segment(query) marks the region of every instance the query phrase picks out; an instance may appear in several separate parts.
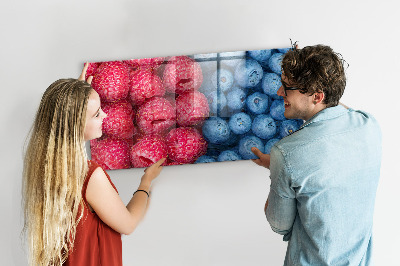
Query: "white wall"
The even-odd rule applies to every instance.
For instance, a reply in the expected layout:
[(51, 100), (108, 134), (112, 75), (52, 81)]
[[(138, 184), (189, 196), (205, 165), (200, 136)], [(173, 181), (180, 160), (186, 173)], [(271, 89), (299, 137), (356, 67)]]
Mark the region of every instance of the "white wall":
[[(398, 79), (400, 70), (399, 41), (399, 5), (394, 1), (385, 0), (377, 1), (320, 1), (316, 0), (300, 1), (224, 0), (186, 1), (182, 0), (168, 1), (0, 1), (0, 30), (1, 130), (0, 144), (1, 182), (1, 234), (0, 265), (26, 265), (26, 256), (19, 237), (22, 223), (20, 202), (21, 196), (22, 147), (36, 111), (41, 95), (50, 83), (61, 77), (78, 77), (83, 61), (95, 61), (282, 47), (288, 47), (290, 38), (299, 42), (300, 47), (322, 43), (341, 53), (349, 63), (347, 88), (342, 101), (356, 109), (366, 110), (376, 116), (381, 125), (384, 139), (381, 179), (378, 189), (374, 221), (376, 265), (396, 265), (400, 234), (398, 189), (399, 185), (398, 154), (400, 147), (398, 137), (399, 86)], [(124, 265), (282, 265), (286, 244), (270, 228), (262, 212), (269, 186), (269, 173), (248, 161), (243, 162), (166, 167), (154, 186), (152, 201), (146, 218), (132, 235), (123, 237)], [(137, 186), (142, 169), (109, 172), (126, 203)]]

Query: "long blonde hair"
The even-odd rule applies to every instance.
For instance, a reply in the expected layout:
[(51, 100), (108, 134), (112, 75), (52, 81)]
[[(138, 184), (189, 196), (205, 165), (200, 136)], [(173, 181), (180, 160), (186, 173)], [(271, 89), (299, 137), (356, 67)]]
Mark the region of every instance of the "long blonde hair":
[(61, 79), (51, 84), (43, 94), (29, 138), (29, 142), (25, 154), (23, 176), (24, 234), (26, 234), (29, 253), (29, 265), (62, 265), (73, 247), (77, 225), (82, 217), (82, 186), (88, 170), (87, 157), (84, 145), (84, 131), (86, 120), (87, 101), (92, 88), (88, 83), (74, 79)]

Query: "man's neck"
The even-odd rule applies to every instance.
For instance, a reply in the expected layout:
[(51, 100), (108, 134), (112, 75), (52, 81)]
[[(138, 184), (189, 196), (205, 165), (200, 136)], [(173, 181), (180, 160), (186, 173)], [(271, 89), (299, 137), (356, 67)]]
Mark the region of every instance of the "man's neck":
[(315, 107), (307, 118), (306, 120), (305, 118), (306, 121), (310, 119), (316, 115), (318, 113), (323, 110), (327, 108), (328, 107), (324, 104), (319, 104), (315, 105)]

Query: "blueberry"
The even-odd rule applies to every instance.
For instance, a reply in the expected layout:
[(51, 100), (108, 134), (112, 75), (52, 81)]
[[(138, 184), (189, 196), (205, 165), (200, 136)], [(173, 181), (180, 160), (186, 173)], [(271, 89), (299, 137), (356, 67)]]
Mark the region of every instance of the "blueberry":
[[(232, 72), (226, 69), (221, 68), (218, 70), (214, 71), (213, 76), (212, 74), (211, 80), (213, 87), (213, 88), (217, 89), (219, 85), (219, 89), (224, 93), (226, 92), (232, 87), (234, 80)], [(219, 74), (219, 79), (216, 78)], [(219, 80), (219, 84), (218, 83), (218, 79)]]
[(223, 92), (218, 93), (216, 92), (218, 91), (214, 90), (208, 94), (207, 97), (211, 114), (217, 116), (219, 116), (227, 104), (227, 100), (225, 94), (221, 93)]
[(270, 114), (273, 119), (278, 120), (284, 120), (286, 119), (284, 115), (285, 110), (284, 103), (283, 99), (281, 100), (274, 100), (271, 105), (270, 110)]
[(213, 157), (206, 155), (202, 155), (204, 156), (200, 156), (195, 162), (196, 164), (199, 163), (205, 163), (216, 162), (216, 161)]
[(274, 72), (277, 74), (281, 75), (282, 74), (281, 69), (281, 62), (283, 58), (284, 53), (276, 53), (272, 55), (269, 60), (269, 68)]
[(300, 126), (298, 121), (294, 119), (292, 119), (283, 121), (282, 122), (279, 129), (279, 133), (281, 138), (285, 137), (293, 133), (297, 130), (298, 130)]
[(248, 59), (243, 62), (239, 63), (236, 68), (234, 73), (235, 79), (238, 85), (242, 87), (253, 87), (257, 86), (260, 82), (262, 78), (263, 74), (263, 70), (260, 64), (255, 60), (251, 59)]
[(273, 137), (276, 133), (277, 129), (276, 124), (274, 120), (270, 115), (260, 114), (254, 120), (252, 126), (252, 132), (258, 137), (262, 139), (269, 139)]
[(226, 150), (220, 153), (222, 154), (219, 155), (217, 160), (220, 162), (225, 161), (231, 161), (242, 160), (242, 157), (234, 151), (232, 150)]
[(266, 142), (264, 153), (269, 154), (270, 154), (271, 148), (281, 139), (275, 138), (270, 139), (267, 143)]
[(256, 50), (248, 51), (250, 57), (254, 59), (259, 62), (262, 66), (268, 66), (268, 63), (270, 56), (271, 58), (272, 50), (268, 49), (264, 49), (266, 50)]
[(277, 92), (282, 85), (281, 81), (281, 77), (275, 73), (271, 73), (265, 72), (262, 79), (261, 86), (264, 93), (271, 97), (275, 99), (282, 99), (282, 97), (277, 95)]
[(229, 121), (229, 126), (233, 133), (238, 134), (242, 134), (246, 133), (251, 129), (252, 121), (249, 115), (245, 113), (242, 112), (232, 115)]
[(240, 110), (244, 108), (246, 100), (246, 93), (244, 90), (237, 88), (235, 88), (227, 94), (226, 98), (227, 100), (227, 106), (232, 110)]
[(244, 159), (255, 159), (259, 158), (251, 151), (252, 146), (257, 148), (262, 152), (264, 153), (264, 145), (261, 139), (255, 136), (247, 136), (243, 138), (242, 138), (239, 143), (239, 153), (242, 157)]
[(203, 136), (208, 140), (208, 142), (215, 144), (222, 144), (229, 140), (229, 137), (230, 139), (232, 133), (229, 127), (227, 122), (223, 119), (219, 117), (210, 117), (209, 119), (205, 121), (202, 127)]
[(263, 113), (268, 109), (269, 105), (269, 99), (267, 95), (263, 93), (257, 92), (254, 93), (247, 97), (246, 104), (247, 107), (250, 112), (254, 114), (259, 114)]

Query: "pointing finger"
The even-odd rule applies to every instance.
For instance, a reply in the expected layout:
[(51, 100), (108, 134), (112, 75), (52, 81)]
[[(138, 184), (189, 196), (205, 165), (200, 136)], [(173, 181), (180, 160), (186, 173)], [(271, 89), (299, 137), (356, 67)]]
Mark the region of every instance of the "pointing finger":
[(80, 76), (79, 76), (78, 80), (80, 80), (84, 81), (85, 79), (86, 72), (88, 68), (89, 64), (90, 63), (86, 62)]
[(251, 150), (254, 154), (260, 158), (261, 157), (263, 153), (257, 148), (256, 147), (252, 147)]

